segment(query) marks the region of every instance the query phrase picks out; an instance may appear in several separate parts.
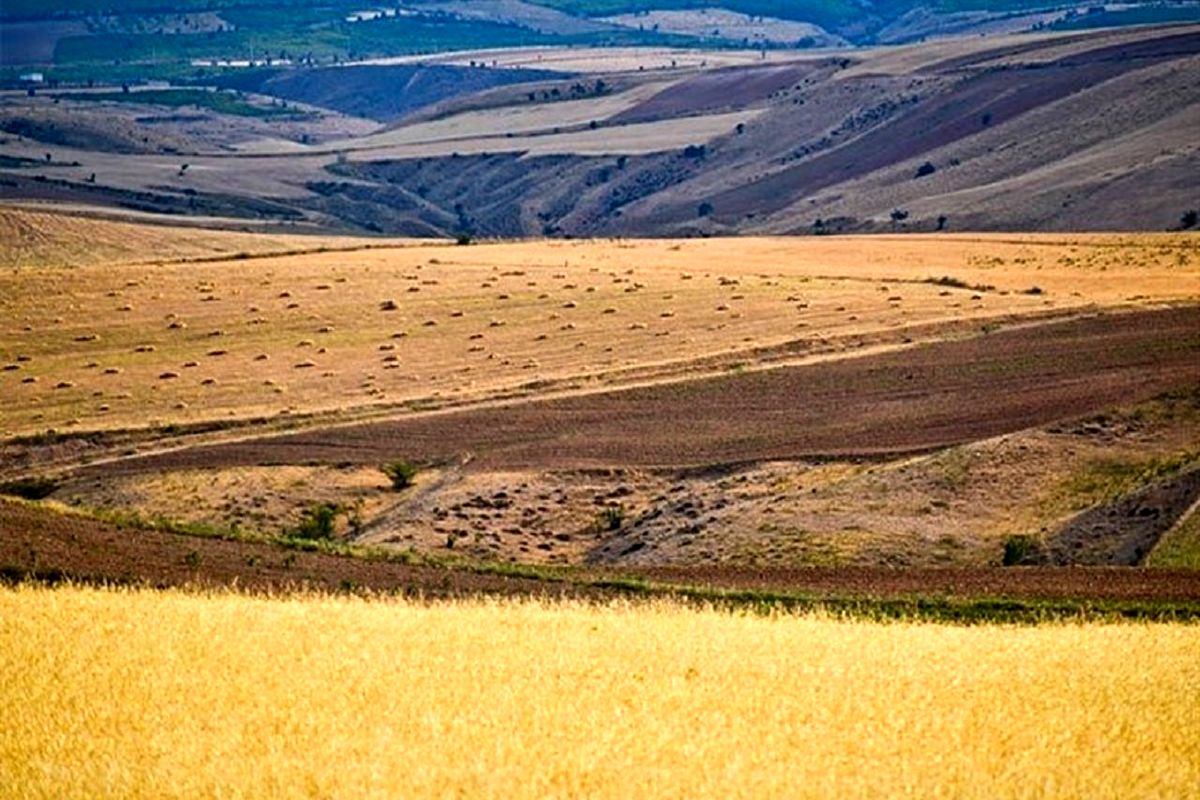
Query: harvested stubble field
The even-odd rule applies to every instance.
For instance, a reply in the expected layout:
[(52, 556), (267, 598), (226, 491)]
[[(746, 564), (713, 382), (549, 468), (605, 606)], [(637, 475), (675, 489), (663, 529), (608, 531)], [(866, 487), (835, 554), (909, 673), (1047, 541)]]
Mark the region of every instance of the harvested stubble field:
[[(978, 332), (979, 327), (1114, 306), (1148, 306), (1200, 297), (1199, 241), (1189, 236), (882, 237), (793, 240), (535, 242), (462, 246), (312, 239), (294, 255), (243, 256), (273, 248), (267, 239), (251, 250), (226, 234), (214, 235), (211, 251), (196, 247), (196, 231), (144, 227), (142, 239), (117, 223), (71, 220), (55, 231), (43, 220), (32, 220), (45, 235), (46, 266), (36, 266), (39, 237), (26, 233), (0, 250), (0, 368), (0, 436), (28, 435), (47, 430), (100, 430), (265, 416), (439, 405), (683, 377)], [(99, 260), (74, 259), (90, 240), (110, 243)], [(9, 227), (32, 228), (29, 211), (4, 211)]]
[[(232, 259), (308, 250), (321, 247), (348, 248), (370, 243), (360, 239), (337, 237), (316, 238), (294, 233), (257, 233), (201, 227), (205, 220), (192, 220), (178, 226), (138, 223), (139, 219), (161, 219), (153, 215), (116, 209), (108, 212), (128, 219), (103, 219), (63, 212), (60, 205), (39, 207), (31, 203), (27, 208), (16, 205), (0, 207), (0, 268), (61, 269), (123, 265), (145, 265), (162, 260), (185, 262), (192, 259)], [(100, 209), (84, 208), (85, 213), (106, 213)]]
[(447, 461), (462, 453), (475, 453), (474, 469), (690, 466), (804, 458), (916, 452), (987, 438), (1098, 411), (1127, 399), (1141, 400), (1163, 391), (1200, 382), (1200, 309), (1180, 309), (1051, 324), (879, 355), (687, 382), (370, 423), (182, 450), (93, 468), (110, 475), (131, 471), (324, 462), (381, 463), (395, 452), (409, 452), (434, 461)]
[(1084, 624), (963, 628), (911, 623), (878, 624), (809, 616), (752, 616), (653, 604), (584, 605), (494, 601), (435, 604), (312, 597), (264, 598), (245, 595), (20, 587), (0, 591), (0, 698), (9, 712), (0, 728), (0, 779), (16, 798), (139, 797), (431, 797), (452, 794), (476, 797), (828, 797), (837, 796), (1174, 798), (1187, 796), (1200, 779), (1195, 692), (1200, 629), (1187, 625)]

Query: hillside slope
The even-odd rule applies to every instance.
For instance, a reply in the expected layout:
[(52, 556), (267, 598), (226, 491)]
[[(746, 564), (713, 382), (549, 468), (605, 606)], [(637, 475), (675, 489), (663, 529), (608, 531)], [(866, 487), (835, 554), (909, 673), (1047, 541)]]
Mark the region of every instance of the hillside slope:
[[(931, 230), (1166, 230), (1195, 225), (1200, 173), (1200, 26), (1184, 25), (1065, 34), (952, 39), (912, 46), (799, 54), (720, 51), (676, 62), (676, 50), (508, 51), (504, 57), (548, 66), (569, 52), (576, 76), (500, 66), (470, 70), (482, 90), (442, 100), (385, 127), (336, 109), (387, 119), (413, 108), (421, 98), (397, 96), (404, 87), (440, 87), (455, 68), (405, 64), (286, 73), (246, 88), (285, 96), (246, 95), (237, 108), (263, 117), (229, 117), (214, 100), (207, 109), (157, 108), (150, 93), (92, 97), (83, 92), (0, 97), (0, 175), (0, 198), (54, 200), (105, 206), (304, 223), (330, 229), (423, 236), (671, 236)], [(133, 131), (143, 137), (116, 153), (110, 140)], [(68, 120), (76, 120), (71, 138), (51, 135)]]
[[(1164, 229), (1177, 225), (1183, 212), (1200, 204), (1195, 188), (1200, 162), (1194, 133), (1200, 126), (1200, 30), (1167, 30), (1130, 42), (1095, 36), (1060, 54), (1061, 40), (1046, 40), (1013, 53), (989, 50), (911, 69), (890, 70), (866, 56), (857, 62), (835, 58), (699, 73), (606, 121), (611, 126), (748, 109), (761, 111), (754, 119), (708, 141), (698, 140), (667, 152), (606, 157), (518, 152), (358, 162), (333, 168), (343, 176), (387, 187), (422, 190), (419, 202), (390, 201), (398, 216), (445, 229), (446, 223), (486, 235), (631, 235), (832, 232), (890, 229), (1052, 230)], [(367, 201), (374, 191), (359, 183), (330, 190), (319, 206), (327, 210), (349, 200)]]

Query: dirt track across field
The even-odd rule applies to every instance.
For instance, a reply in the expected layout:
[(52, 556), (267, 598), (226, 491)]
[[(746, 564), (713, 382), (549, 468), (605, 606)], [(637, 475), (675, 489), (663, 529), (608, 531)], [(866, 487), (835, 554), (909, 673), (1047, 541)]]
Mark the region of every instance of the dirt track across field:
[(472, 469), (635, 467), (675, 467), (820, 457), (864, 457), (920, 451), (987, 438), (1143, 400), (1167, 390), (1200, 382), (1200, 307), (1110, 315), (1010, 330), (878, 355), (692, 381), (503, 406), (424, 415), (180, 450), (99, 465), (83, 470), (109, 476), (159, 470), (275, 464), (334, 463), (377, 464), (387, 460), (440, 461), (473, 454)]
[(371, 560), (291, 550), (274, 544), (215, 539), (124, 527), (84, 517), (67, 516), (44, 508), (0, 500), (0, 570), (10, 578), (22, 576), (172, 586), (211, 586), (273, 591), (300, 588), (331, 591), (360, 590), (413, 593), (434, 597), (480, 594), (604, 599), (621, 595), (620, 589), (604, 579), (618, 577), (641, 579), (662, 585), (799, 594), (821, 597), (926, 597), (1093, 601), (1192, 601), (1200, 598), (1200, 572), (1122, 568), (921, 569), (900, 571), (883, 568), (814, 568), (783, 570), (720, 567), (702, 568), (660, 568), (637, 571), (578, 573), (562, 582), (460, 569)]

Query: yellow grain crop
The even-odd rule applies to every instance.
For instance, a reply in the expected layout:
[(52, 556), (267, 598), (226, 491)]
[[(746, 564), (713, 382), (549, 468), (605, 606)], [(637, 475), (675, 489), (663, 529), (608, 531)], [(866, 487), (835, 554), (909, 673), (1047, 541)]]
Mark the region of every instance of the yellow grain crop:
[(1029, 797), (1136, 798), (1196, 796), (1200, 772), (1200, 626), (1075, 624), (964, 628), (926, 624), (879, 624), (804, 617), (765, 618), (660, 605), (604, 606), (477, 601), (435, 605), (333, 598), (266, 599), (227, 594), (20, 588), (0, 593), (0, 794), (10, 798), (563, 797)]

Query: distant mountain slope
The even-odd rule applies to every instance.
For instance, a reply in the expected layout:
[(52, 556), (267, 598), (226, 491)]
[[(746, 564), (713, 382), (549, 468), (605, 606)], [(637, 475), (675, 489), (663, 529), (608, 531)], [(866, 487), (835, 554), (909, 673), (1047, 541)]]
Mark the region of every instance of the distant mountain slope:
[(1163, 229), (1177, 225), (1185, 212), (1200, 205), (1200, 83), (1200, 29), (1164, 29), (1131, 39), (1098, 35), (1072, 40), (1039, 40), (1001, 49), (977, 48), (974, 53), (889, 74), (840, 58), (708, 72), (675, 84), (605, 124), (752, 107), (765, 109), (752, 122), (710, 141), (666, 153), (620, 157), (486, 155), (343, 164), (333, 171), (367, 183), (326, 188), (318, 207), (336, 214), (343, 203), (370, 201), (373, 185), (386, 186), (394, 214), (386, 225), (400, 231), (468, 229), (486, 235), (691, 235), (709, 233), (822, 233), (869, 230), (958, 230)]
[[(986, 22), (1012, 17), (1030, 17), (1027, 22), (1010, 30), (1022, 30), (1039, 23), (1050, 25), (1059, 17), (1069, 16), (1068, 25), (1081, 28), (1111, 25), (1156, 23), (1200, 20), (1200, 4), (1184, 0), (1176, 2), (1134, 2), (1109, 10), (1105, 4), (1056, 0), (531, 0), (538, 4), (581, 16), (604, 17), (619, 15), (652, 15), (657, 11), (723, 9), (756, 18), (774, 18), (815, 24), (856, 44), (909, 41), (932, 35), (961, 33), (981, 25), (980, 32), (987, 30)], [(1039, 12), (1052, 12), (1051, 18), (1040, 20), (1032, 16)], [(1004, 27), (995, 27), (990, 33), (1003, 33)]]
[[(1200, 195), (1200, 25), (1180, 25), (1073, 33), (948, 39), (902, 47), (795, 53), (747, 51), (740, 66), (718, 68), (705, 62), (726, 52), (688, 52), (692, 63), (671, 65), (677, 50), (531, 50), (505, 54), (470, 52), (463, 59), (518, 56), (528, 64), (551, 64), (568, 54), (581, 71), (592, 57), (606, 70), (572, 78), (492, 68), (356, 67), (290, 71), (266, 77), (247, 72), (245, 88), (312, 103), (297, 117), (258, 119), (194, 107), (162, 109), (75, 90), (0, 97), (0, 180), (0, 198), (32, 198), (302, 223), (326, 228), (428, 236), (660, 236), (937, 230), (1157, 230), (1194, 226)], [(459, 79), (495, 86), (436, 103), (384, 127), (315, 108), (322, 104), (386, 119), (463, 88)], [(285, 110), (250, 96), (264, 113)], [(513, 77), (541, 80), (502, 86)]]
[(222, 87), (254, 92), (383, 122), (392, 122), (411, 112), (455, 97), (513, 84), (562, 77), (560, 73), (537, 70), (503, 70), (416, 64), (412, 65), (367, 65), (306, 69), (251, 71), (224, 76), (216, 83)]

